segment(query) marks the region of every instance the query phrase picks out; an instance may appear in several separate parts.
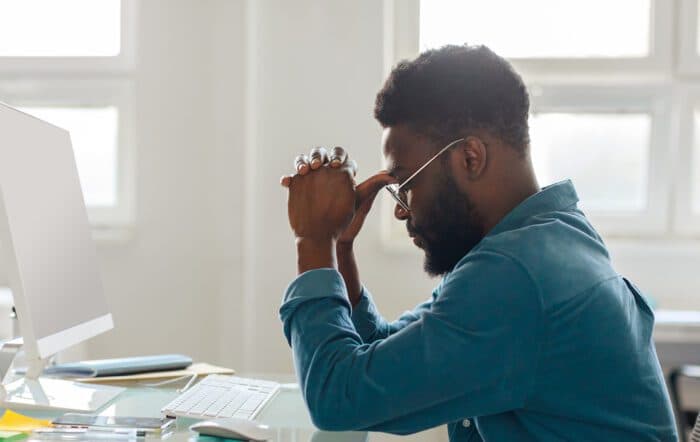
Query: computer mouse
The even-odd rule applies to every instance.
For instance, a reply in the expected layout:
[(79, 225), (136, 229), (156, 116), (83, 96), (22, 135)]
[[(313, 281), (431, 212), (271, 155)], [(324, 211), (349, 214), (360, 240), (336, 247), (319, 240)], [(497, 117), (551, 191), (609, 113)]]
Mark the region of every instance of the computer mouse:
[(275, 433), (267, 426), (248, 419), (232, 417), (233, 418), (223, 418), (199, 422), (189, 426), (190, 430), (206, 435), (214, 436), (223, 438), (249, 440), (254, 441), (263, 441), (271, 439)]

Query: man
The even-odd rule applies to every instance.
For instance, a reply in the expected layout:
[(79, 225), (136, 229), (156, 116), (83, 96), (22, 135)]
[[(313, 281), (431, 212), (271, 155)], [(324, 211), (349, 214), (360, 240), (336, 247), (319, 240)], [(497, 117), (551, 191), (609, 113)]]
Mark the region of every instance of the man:
[[(299, 275), (287, 289), (280, 312), (286, 336), (293, 350), (297, 374), (312, 417), (318, 428), (333, 430), (361, 430), (410, 433), (447, 423), (450, 441), (676, 441), (674, 418), (652, 340), (653, 314), (636, 288), (613, 269), (604, 243), (577, 206), (578, 197), (570, 180), (540, 189), (531, 164), (528, 131), (529, 97), (520, 77), (505, 60), (483, 46), (446, 46), (397, 65), (376, 98), (375, 116), (385, 129), (383, 150), (388, 168), (355, 187), (352, 178), (356, 167), (342, 148), (317, 149), (296, 159), (297, 173), (281, 180), (289, 190), (289, 221), (296, 237)], [(425, 271), (443, 277), (430, 299), (392, 323), (379, 316), (368, 290), (361, 285), (352, 245), (378, 191), (387, 185), (396, 200), (395, 217), (405, 222), (409, 234), (425, 253)]]

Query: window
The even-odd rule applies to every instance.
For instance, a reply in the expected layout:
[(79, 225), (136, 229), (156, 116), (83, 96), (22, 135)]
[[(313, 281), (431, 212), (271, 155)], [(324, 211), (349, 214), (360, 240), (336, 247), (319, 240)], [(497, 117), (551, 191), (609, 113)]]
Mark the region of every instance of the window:
[[(420, 2), (420, 23), (419, 30), (421, 50), (454, 44), (483, 42), (500, 55), (510, 58), (589, 58), (594, 57), (637, 58), (649, 56), (650, 51), (650, 0), (589, 0), (585, 2), (564, 2), (557, 0), (531, 0), (526, 2), (510, 0), (483, 1), (479, 0), (431, 0)], [(591, 32), (593, 22), (595, 26), (595, 32)], [(543, 13), (532, 14), (536, 11), (547, 11)]]
[(70, 132), (82, 188), (90, 220), (98, 235), (126, 228), (133, 222), (133, 165), (132, 106), (135, 6), (134, 0), (64, 0), (60, 2), (49, 0), (0, 0), (0, 100), (65, 129)]
[(120, 54), (120, 0), (102, 0), (98, 2), (87, 0), (63, 0), (59, 2), (43, 0), (0, 0), (0, 57), (112, 57)]
[(622, 236), (664, 233), (668, 230), (670, 193), (668, 171), (671, 163), (667, 150), (671, 120), (669, 98), (672, 90), (665, 86), (651, 87), (629, 85), (623, 88), (607, 85), (549, 85), (545, 87), (531, 86), (531, 113), (530, 122), (532, 158), (540, 184), (546, 185), (565, 178), (572, 178), (581, 201), (581, 207), (604, 234)]
[(671, 236), (698, 236), (700, 230), (700, 0), (591, 0), (584, 2), (497, 0), (486, 2), (474, 0), (406, 0), (392, 3), (387, 9), (389, 36), (385, 50), (388, 68), (400, 59), (414, 57), (419, 51), (449, 44), (485, 44), (511, 61), (528, 86), (531, 98), (530, 126), (533, 162), (542, 186), (565, 178), (572, 178), (579, 194), (582, 208), (606, 237)]
[(545, 183), (551, 183), (570, 178), (575, 182), (579, 193), (584, 196), (581, 205), (584, 210), (601, 211), (641, 212), (647, 208), (647, 172), (649, 164), (649, 146), (651, 127), (651, 116), (643, 113), (616, 114), (612, 113), (573, 113), (552, 112), (533, 115), (530, 120), (533, 161), (538, 178)]
[(684, 134), (688, 134), (689, 143), (678, 145), (677, 152), (678, 159), (677, 172), (677, 186), (678, 200), (688, 203), (676, 205), (674, 226), (677, 231), (688, 234), (697, 233), (700, 222), (700, 85), (686, 88), (681, 98), (679, 131)]

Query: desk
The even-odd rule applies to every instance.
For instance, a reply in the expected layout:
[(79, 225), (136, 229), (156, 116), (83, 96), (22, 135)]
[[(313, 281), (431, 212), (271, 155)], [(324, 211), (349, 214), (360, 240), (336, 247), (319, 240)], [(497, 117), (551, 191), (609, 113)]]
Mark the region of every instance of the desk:
[[(273, 441), (278, 442), (288, 441), (301, 442), (311, 441), (316, 442), (363, 442), (368, 440), (368, 433), (362, 432), (325, 432), (315, 429), (310, 419), (299, 389), (285, 389), (281, 391), (271, 400), (255, 420), (270, 426), (277, 434)], [(160, 409), (178, 395), (174, 388), (158, 388), (136, 387), (132, 386), (118, 396), (115, 400), (100, 411), (100, 415), (121, 416), (160, 417)], [(177, 418), (177, 428), (174, 433), (166, 433), (164, 440), (175, 442), (187, 441), (192, 442), (220, 442), (226, 439), (207, 437), (198, 437), (197, 433), (188, 431), (188, 427), (196, 420)], [(24, 413), (32, 416), (51, 419), (62, 414), (61, 412), (25, 411)], [(34, 436), (25, 441), (38, 441), (43, 440)], [(137, 439), (139, 440), (161, 440), (158, 438)]]
[[(700, 365), (700, 311), (690, 311), (656, 310), (655, 317), (654, 339), (660, 363), (666, 372), (683, 365)], [(700, 396), (695, 402), (700, 406)]]
[[(654, 339), (659, 360), (666, 376), (673, 370), (684, 365), (700, 365), (700, 311), (662, 310), (656, 310), (655, 315)], [(700, 409), (700, 389), (696, 383), (689, 383), (682, 386), (683, 394), (683, 405), (689, 409)]]

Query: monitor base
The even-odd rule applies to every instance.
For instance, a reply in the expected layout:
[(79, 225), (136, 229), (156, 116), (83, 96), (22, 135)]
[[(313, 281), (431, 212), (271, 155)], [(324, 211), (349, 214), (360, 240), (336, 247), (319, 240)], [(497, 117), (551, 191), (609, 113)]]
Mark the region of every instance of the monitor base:
[(50, 410), (94, 412), (106, 405), (126, 389), (120, 387), (79, 383), (66, 380), (43, 378), (34, 379), (26, 378), (21, 378), (2, 386), (2, 400), (0, 406), (13, 409), (31, 409)]
[[(28, 366), (21, 369), (17, 367), (23, 358), (21, 350), (23, 342), (20, 337), (9, 341), (0, 342), (0, 400), (0, 407), (15, 409), (27, 409), (94, 412), (106, 405), (126, 388), (120, 387), (79, 383), (68, 380), (40, 377), (39, 374), (43, 371), (44, 361), (40, 359), (23, 360)], [(18, 377), (18, 372), (25, 374)]]

